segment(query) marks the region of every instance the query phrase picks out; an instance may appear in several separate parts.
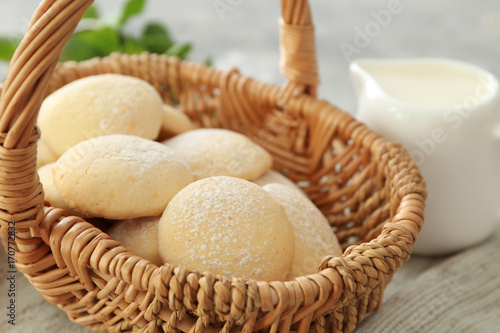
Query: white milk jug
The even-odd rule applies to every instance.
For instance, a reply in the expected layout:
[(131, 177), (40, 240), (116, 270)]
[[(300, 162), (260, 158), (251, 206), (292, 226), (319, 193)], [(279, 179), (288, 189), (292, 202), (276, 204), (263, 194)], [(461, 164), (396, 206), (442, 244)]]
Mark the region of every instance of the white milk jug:
[(415, 160), (427, 184), (428, 196), (425, 213), (425, 222), (413, 252), (423, 254), (447, 254), (480, 242), (493, 233), (500, 220), (500, 97), (498, 81), (491, 73), (469, 64), (452, 60), (432, 59), (388, 60), (361, 59), (352, 63), (350, 69), (359, 100), (357, 118), (391, 141), (400, 142)]

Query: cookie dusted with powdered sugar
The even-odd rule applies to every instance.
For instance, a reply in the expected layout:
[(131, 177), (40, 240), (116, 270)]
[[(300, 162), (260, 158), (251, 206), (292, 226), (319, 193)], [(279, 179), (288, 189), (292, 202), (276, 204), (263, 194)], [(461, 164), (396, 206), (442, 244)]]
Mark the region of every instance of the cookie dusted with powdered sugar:
[(207, 271), (224, 276), (271, 281), (276, 280), (284, 280), (289, 274), (294, 256), (294, 236), (284, 208), (259, 186), (243, 179), (222, 176), (203, 179), (189, 185), (177, 194), (171, 201), (160, 219), (158, 236), (160, 256), (164, 262), (194, 270)]
[(38, 119), (38, 124), (41, 130), (42, 139), (59, 158), (70, 147), (88, 139), (104, 135), (121, 134), (132, 135), (154, 140), (158, 137), (161, 125), (163, 101), (154, 87), (145, 81), (134, 77), (116, 74), (105, 74), (91, 76), (74, 81), (57, 90), (45, 99), (41, 107)]
[(196, 180), (210, 177), (221, 176), (228, 176), (251, 180), (255, 179), (259, 177), (271, 168), (272, 164), (272, 157), (268, 152), (245, 136), (235, 132), (223, 129), (197, 129), (176, 136), (163, 143), (175, 150), (190, 166)]
[(328, 255), (340, 256), (342, 251), (337, 238), (327, 220), (316, 206), (305, 196), (301, 193), (286, 186), (279, 184), (264, 185), (263, 189), (274, 199), (283, 206), (286, 212), (293, 229), (295, 237), (295, 257), (289, 279), (315, 273), (323, 258)]
[(54, 167), (54, 183), (61, 196), (68, 205), (88, 215), (110, 219), (126, 219), (140, 217), (161, 215), (167, 204), (176, 193), (193, 181), (193, 177), (187, 164), (178, 157), (175, 152), (160, 143), (133, 136), (121, 135), (110, 135), (95, 138), (82, 142), (70, 149), (59, 158)]

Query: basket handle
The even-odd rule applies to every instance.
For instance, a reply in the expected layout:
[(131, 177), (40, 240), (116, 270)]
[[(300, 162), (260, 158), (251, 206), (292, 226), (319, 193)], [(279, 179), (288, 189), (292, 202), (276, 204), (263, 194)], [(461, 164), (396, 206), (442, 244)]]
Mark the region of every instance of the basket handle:
[(41, 231), (39, 226), (43, 218), (43, 189), (38, 177), (37, 168), (37, 141), (40, 135), (35, 123), (49, 81), (57, 65), (64, 46), (68, 41), (81, 18), (93, 1), (85, 0), (43, 0), (35, 12), (29, 24), (27, 32), (17, 49), (10, 63), (8, 74), (0, 94), (0, 237), (9, 254), (14, 251), (17, 264), (27, 264), (27, 273), (33, 261), (32, 252), (41, 246)]
[(314, 29), (310, 8), (308, 0), (281, 0), (282, 12), (282, 18), (280, 22), (280, 68), (283, 75), (289, 80), (283, 88), (283, 97), (287, 98), (291, 95), (300, 94), (304, 92), (316, 97), (317, 91), (317, 87), (320, 83), (318, 71)]
[[(44, 93), (54, 69), (58, 62), (63, 48), (71, 36), (79, 21), (88, 7), (92, 4), (94, 0), (44, 0), (37, 9), (29, 25), (27, 33), (12, 58), (8, 74), (0, 101), (0, 133), (6, 133), (3, 144), (5, 148), (22, 148), (26, 147), (35, 125), (37, 116)], [(319, 83), (315, 48), (314, 29), (308, 0), (281, 0), (282, 16), (280, 23), (280, 49), (281, 55), (280, 64), (281, 72), (289, 80), (282, 89), (282, 99), (294, 94), (304, 93), (316, 95), (316, 87)]]

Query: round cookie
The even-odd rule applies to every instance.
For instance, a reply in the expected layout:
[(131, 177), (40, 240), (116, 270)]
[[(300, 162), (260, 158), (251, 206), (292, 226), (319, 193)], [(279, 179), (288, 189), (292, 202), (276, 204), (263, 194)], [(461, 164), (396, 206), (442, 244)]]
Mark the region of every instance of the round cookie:
[(157, 140), (164, 140), (172, 137), (179, 134), (195, 129), (195, 125), (191, 121), (184, 113), (172, 106), (164, 104), (162, 108), (162, 120), (160, 133)]
[(117, 221), (114, 224), (107, 233), (113, 239), (119, 242), (133, 254), (148, 260), (158, 266), (163, 265), (158, 252), (158, 222), (161, 216), (156, 216), (154, 217), (147, 217)]
[(71, 148), (59, 158), (54, 167), (54, 182), (61, 196), (70, 206), (91, 216), (102, 217), (109, 219), (124, 219), (160, 215), (164, 210), (167, 204), (176, 193), (193, 181), (191, 172), (185, 162), (179, 159), (172, 150), (160, 143), (137, 137), (124, 135), (109, 135), (95, 138), (82, 142)]
[(260, 177), (257, 179), (253, 180), (253, 182), (262, 187), (269, 184), (275, 183), (283, 185), (295, 190), (299, 191), (302, 195), (306, 194), (301, 190), (302, 189), (298, 186), (292, 181), (280, 173), (273, 170), (269, 170)]
[(57, 156), (61, 156), (66, 150), (80, 142), (99, 136), (114, 134), (124, 134), (138, 136), (150, 139), (156, 139), (160, 131), (163, 101), (153, 86), (145, 81), (134, 77), (116, 74), (102, 74), (83, 78), (70, 83), (59, 89), (46, 98), (42, 104), (38, 118), (38, 124), (41, 130), (43, 140)]
[(281, 204), (284, 208), (286, 212), (293, 229), (295, 237), (295, 256), (291, 272), (288, 279), (315, 273), (323, 258), (328, 255), (341, 256), (342, 250), (334, 233), (327, 220), (319, 210), (308, 198), (289, 188), (280, 184), (269, 184), (262, 188), (271, 195), (271, 197)]
[(223, 129), (197, 129), (176, 136), (163, 143), (175, 150), (191, 167), (195, 179), (200, 179), (217, 176), (230, 176), (250, 180), (256, 179), (271, 168), (272, 162), (272, 157), (268, 152), (243, 135), (235, 132)]
[(43, 166), (54, 162), (57, 160), (57, 156), (55, 154), (42, 140), (38, 140), (37, 145), (37, 168), (39, 168)]
[(42, 183), (44, 192), (44, 200), (46, 201), (53, 207), (64, 209), (70, 216), (88, 217), (80, 211), (75, 210), (68, 206), (59, 193), (54, 184), (53, 170), (52, 169), (56, 162), (47, 164), (39, 168), (38, 171), (40, 182)]
[(289, 275), (294, 255), (294, 235), (284, 209), (259, 186), (243, 179), (222, 176), (203, 179), (189, 185), (178, 193), (168, 205), (160, 220), (158, 237), (160, 256), (164, 262), (194, 270), (209, 271), (214, 274), (251, 279), (271, 281), (276, 280), (283, 280)]

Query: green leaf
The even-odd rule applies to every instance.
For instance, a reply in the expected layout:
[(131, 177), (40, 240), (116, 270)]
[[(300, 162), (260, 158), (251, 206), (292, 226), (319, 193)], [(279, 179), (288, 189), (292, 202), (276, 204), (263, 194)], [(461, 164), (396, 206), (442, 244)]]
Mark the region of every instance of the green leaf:
[(166, 28), (162, 25), (158, 23), (148, 23), (143, 32), (141, 41), (143, 45), (149, 52), (161, 54), (166, 52), (173, 44), (170, 36)]
[(72, 37), (64, 48), (60, 61), (64, 62), (72, 60), (77, 61), (82, 61), (90, 59), (100, 55), (100, 51), (93, 45), (85, 40), (78, 37)]
[(4, 37), (0, 37), (0, 60), (9, 61), (10, 61), (17, 47), (21, 41), (21, 37), (10, 37), (12, 38)]
[(147, 50), (142, 43), (133, 38), (128, 36), (125, 36), (123, 40), (123, 52), (129, 54), (134, 54), (141, 53)]
[(166, 54), (170, 56), (176, 56), (182, 59), (186, 59), (186, 58), (192, 47), (190, 43), (183, 44), (179, 43), (177, 43), (172, 46), (166, 51)]
[(83, 16), (82, 18), (84, 19), (88, 18), (93, 19), (98, 19), (99, 17), (100, 16), (96, 6), (95, 5), (91, 5), (93, 6), (90, 6)]
[(208, 67), (212, 67), (213, 65), (213, 61), (212, 57), (207, 57), (204, 62), (204, 65)]
[(121, 13), (118, 23), (119, 23), (119, 26), (123, 26), (130, 18), (141, 13), (144, 9), (146, 2), (146, 0), (128, 0), (124, 6)]
[(121, 46), (120, 37), (118, 32), (111, 28), (102, 28), (98, 30), (90, 30), (84, 31), (74, 34), (64, 49), (61, 59), (63, 61), (71, 60), (80, 61), (86, 60), (95, 57), (104, 57), (116, 51), (121, 51)]

